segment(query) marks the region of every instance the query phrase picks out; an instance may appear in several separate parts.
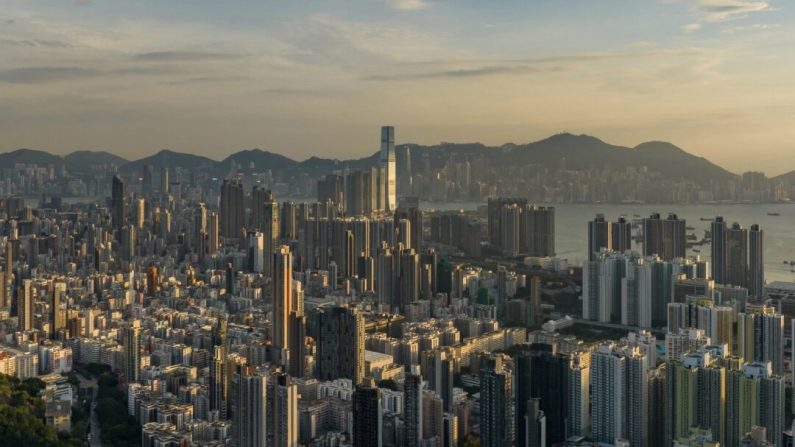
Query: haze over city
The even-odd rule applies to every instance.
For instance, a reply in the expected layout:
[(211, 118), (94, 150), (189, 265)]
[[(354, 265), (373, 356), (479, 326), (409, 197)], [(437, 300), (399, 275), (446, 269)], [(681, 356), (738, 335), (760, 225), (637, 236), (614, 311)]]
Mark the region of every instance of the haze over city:
[(374, 130), (386, 121), (400, 128), (399, 143), (480, 142), (491, 145), (532, 142), (563, 131), (593, 135), (611, 143), (631, 147), (648, 140), (668, 141), (737, 173), (753, 169), (776, 175), (795, 168), (786, 156), (793, 150), (795, 105), (792, 10), (783, 0), (506, 1), (502, 2), (406, 0), (291, 2), (203, 1), (175, 2), (76, 0), (51, 1), (4, 0), (0, 14), (0, 151), (29, 148), (64, 154), (80, 149), (103, 149), (134, 160), (164, 148), (221, 158), (240, 149), (258, 147), (302, 159), (315, 155), (330, 158), (358, 158), (375, 152)]

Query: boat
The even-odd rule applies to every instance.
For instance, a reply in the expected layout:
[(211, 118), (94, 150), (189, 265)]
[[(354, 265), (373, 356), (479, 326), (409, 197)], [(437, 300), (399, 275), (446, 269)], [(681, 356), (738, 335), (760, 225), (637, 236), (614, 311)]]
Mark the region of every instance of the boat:
[(780, 216), (780, 213), (778, 212), (768, 212), (767, 215), (770, 216)]
[(715, 219), (711, 218), (701, 217), (700, 220), (701, 221), (703, 222), (710, 221), (710, 222), (714, 220)]
[(695, 253), (699, 253), (702, 251), (699, 249), (693, 249), (692, 251)]

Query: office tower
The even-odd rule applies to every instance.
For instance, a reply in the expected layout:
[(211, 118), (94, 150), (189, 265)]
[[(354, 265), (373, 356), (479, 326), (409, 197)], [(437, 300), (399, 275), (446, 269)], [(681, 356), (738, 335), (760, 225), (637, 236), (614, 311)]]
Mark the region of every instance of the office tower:
[(407, 447), (420, 447), (423, 436), (423, 415), (422, 411), (423, 407), (423, 383), (421, 375), (406, 372), (404, 384), (404, 413), (405, 441)]
[(264, 245), (265, 236), (260, 232), (249, 231), (246, 244), (247, 248), (247, 258), (248, 270), (252, 272), (259, 273), (265, 272), (265, 243)]
[(292, 383), (290, 375), (282, 373), (276, 373), (271, 378), (272, 386), (269, 390), (269, 395), (271, 402), (269, 410), (272, 417), (272, 442), (269, 444), (276, 447), (298, 447), (298, 388), (296, 384)]
[(591, 353), (589, 349), (584, 351), (579, 351), (569, 354), (569, 362), (567, 368), (566, 376), (567, 390), (566, 395), (568, 400), (566, 404), (568, 416), (568, 420), (566, 436), (581, 436), (586, 437), (590, 436), (591, 426), (590, 372), (591, 362)]
[(726, 284), (726, 234), (727, 226), (722, 216), (717, 216), (710, 225), (711, 231), (711, 278), (718, 284)]
[(259, 447), (267, 444), (267, 398), (267, 377), (259, 374), (250, 366), (241, 366), (234, 375), (233, 384), (234, 393), (232, 417), (233, 433), (234, 442), (237, 447)]
[(625, 439), (629, 441), (629, 445), (648, 446), (648, 379), (647, 360), (637, 347), (621, 347), (611, 342), (601, 344), (591, 356), (592, 416), (592, 439), (597, 442), (612, 444), (618, 439)]
[(666, 218), (662, 219), (659, 213), (653, 213), (650, 217), (643, 219), (643, 252), (644, 256), (658, 255), (661, 259), (668, 261), (677, 258), (684, 258), (686, 255), (686, 223), (684, 219), (679, 219), (677, 215), (672, 213)]
[(127, 216), (126, 199), (126, 187), (124, 182), (119, 175), (113, 176), (112, 185), (112, 200), (111, 200), (113, 228), (117, 231), (117, 238), (121, 238), (121, 228), (125, 225)]
[(725, 231), (725, 246), (726, 254), (725, 263), (726, 267), (725, 280), (723, 284), (728, 285), (744, 287), (748, 287), (748, 234), (747, 229), (741, 227), (737, 222)]
[(271, 255), (272, 259), (272, 300), (273, 328), (273, 337), (272, 342), (275, 349), (279, 351), (289, 348), (289, 334), (288, 321), (291, 310), (292, 296), (292, 284), (293, 280), (292, 269), (292, 256), (289, 247), (283, 246)]
[(539, 408), (546, 416), (546, 434), (545, 441), (547, 445), (554, 445), (566, 439), (566, 428), (565, 424), (568, 417), (567, 398), (568, 386), (567, 382), (568, 374), (569, 359), (564, 355), (556, 353), (554, 345), (546, 344), (534, 344), (515, 357), (515, 379), (514, 384), (516, 396), (515, 412), (516, 430), (516, 445), (524, 445), (531, 440), (526, 432), (525, 421), (529, 421), (531, 415), (527, 413), (531, 400), (538, 399)]
[(29, 278), (22, 281), (22, 289), (21, 293), (17, 292), (18, 298), (17, 310), (18, 320), (18, 327), (20, 331), (28, 331), (33, 329), (34, 323), (34, 299), (32, 286), (32, 282)]
[(66, 297), (66, 283), (62, 282), (55, 282), (53, 285), (53, 289), (50, 304), (50, 338), (55, 339), (60, 331), (66, 327), (65, 320), (65, 312), (62, 306), (63, 301)]
[(364, 347), (364, 318), (357, 310), (345, 307), (335, 307), (320, 310), (316, 316), (317, 339), (316, 341), (317, 349), (316, 368), (318, 380), (334, 380), (340, 378), (346, 378), (352, 380), (355, 385), (361, 383), (365, 374)]
[(510, 410), (511, 384), (509, 372), (505, 370), (500, 358), (488, 358), (485, 367), (480, 370), (480, 406), (481, 422), (480, 426), (481, 440), (481, 447), (503, 447), (512, 444), (511, 431), (509, 426)]
[(737, 318), (738, 348), (737, 354), (743, 358), (745, 362), (771, 362), (773, 374), (780, 375), (784, 374), (784, 362), (783, 358), (784, 348), (784, 317), (772, 307), (764, 306), (753, 308), (749, 305), (744, 313), (739, 313)]
[(237, 239), (241, 238), (241, 231), (244, 226), (245, 207), (244, 206), (244, 194), (242, 182), (238, 179), (225, 179), (222, 184), (219, 207), (220, 231), (222, 237), (228, 239)]
[(169, 171), (167, 167), (163, 167), (161, 170), (160, 187), (160, 192), (162, 197), (163, 202), (167, 201), (169, 193)]
[(137, 383), (140, 379), (141, 357), (140, 358), (141, 340), (141, 333), (142, 329), (140, 320), (132, 320), (125, 333), (124, 344), (125, 361), (124, 366), (124, 375), (126, 383)]
[(379, 388), (362, 385), (357, 385), (353, 397), (353, 447), (378, 447), (382, 446), (382, 423), (381, 392)]
[(772, 367), (769, 362), (756, 362), (744, 364), (740, 370), (732, 370), (727, 373), (726, 386), (726, 445), (731, 446), (741, 445), (740, 441), (745, 434), (751, 431), (754, 426), (759, 426), (767, 428), (767, 441), (778, 447), (783, 447), (783, 442), (785, 394), (785, 381), (783, 377), (773, 374)]
[(219, 215), (215, 212), (209, 212), (207, 215), (207, 252), (212, 255), (216, 253), (220, 248), (220, 242), (219, 238), (220, 234), (219, 221)]
[(748, 275), (748, 287), (750, 295), (760, 299), (764, 296), (764, 271), (763, 232), (756, 223), (750, 227), (748, 234), (749, 237), (748, 244), (749, 249), (748, 254), (748, 264), (749, 268)]
[(394, 211), (397, 206), (397, 189), (395, 143), (394, 127), (390, 126), (382, 126), (381, 131), (380, 164), (383, 170), (382, 172), (383, 176), (382, 181), (384, 185), (385, 196), (385, 202), (383, 208), (386, 211)]

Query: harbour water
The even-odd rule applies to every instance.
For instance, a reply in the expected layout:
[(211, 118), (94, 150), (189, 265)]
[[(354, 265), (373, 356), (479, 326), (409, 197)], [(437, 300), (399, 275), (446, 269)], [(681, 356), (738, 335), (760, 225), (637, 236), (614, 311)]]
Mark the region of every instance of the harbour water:
[[(556, 249), (558, 256), (565, 258), (574, 263), (581, 263), (586, 256), (587, 246), (587, 223), (598, 213), (604, 214), (607, 219), (614, 220), (623, 215), (629, 220), (646, 217), (655, 212), (665, 215), (675, 212), (680, 218), (684, 218), (688, 227), (693, 227), (688, 233), (694, 233), (700, 240), (704, 235), (704, 230), (709, 228), (710, 222), (700, 220), (722, 215), (729, 224), (736, 222), (747, 228), (754, 224), (759, 224), (764, 233), (764, 248), (765, 276), (767, 281), (795, 281), (795, 265), (790, 266), (789, 261), (795, 260), (795, 204), (769, 204), (685, 205), (605, 204), (555, 204), (556, 211)], [(474, 210), (484, 202), (465, 202), (461, 203), (425, 203), (423, 207), (444, 210)], [(695, 252), (691, 249), (689, 254), (699, 255), (704, 259), (710, 259), (710, 245), (706, 244), (700, 247), (693, 247), (701, 252)], [(633, 244), (633, 248), (640, 248)]]

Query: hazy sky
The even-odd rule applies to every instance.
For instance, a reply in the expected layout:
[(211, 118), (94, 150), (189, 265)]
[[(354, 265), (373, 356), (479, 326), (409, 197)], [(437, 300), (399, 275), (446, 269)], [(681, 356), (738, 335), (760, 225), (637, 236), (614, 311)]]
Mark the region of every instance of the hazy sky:
[(369, 154), (377, 150), (380, 124), (395, 124), (398, 143), (481, 142), (491, 144), (530, 142), (559, 132), (588, 133), (612, 143), (630, 146), (649, 140), (666, 140), (736, 171), (759, 169), (775, 174), (795, 168), (795, 3), (790, 0), (311, 0), (115, 0), (0, 0), (0, 152), (26, 146), (62, 154), (78, 149), (105, 149), (133, 159), (166, 148), (221, 158), (237, 149), (259, 147), (300, 159), (313, 155), (342, 158)]

